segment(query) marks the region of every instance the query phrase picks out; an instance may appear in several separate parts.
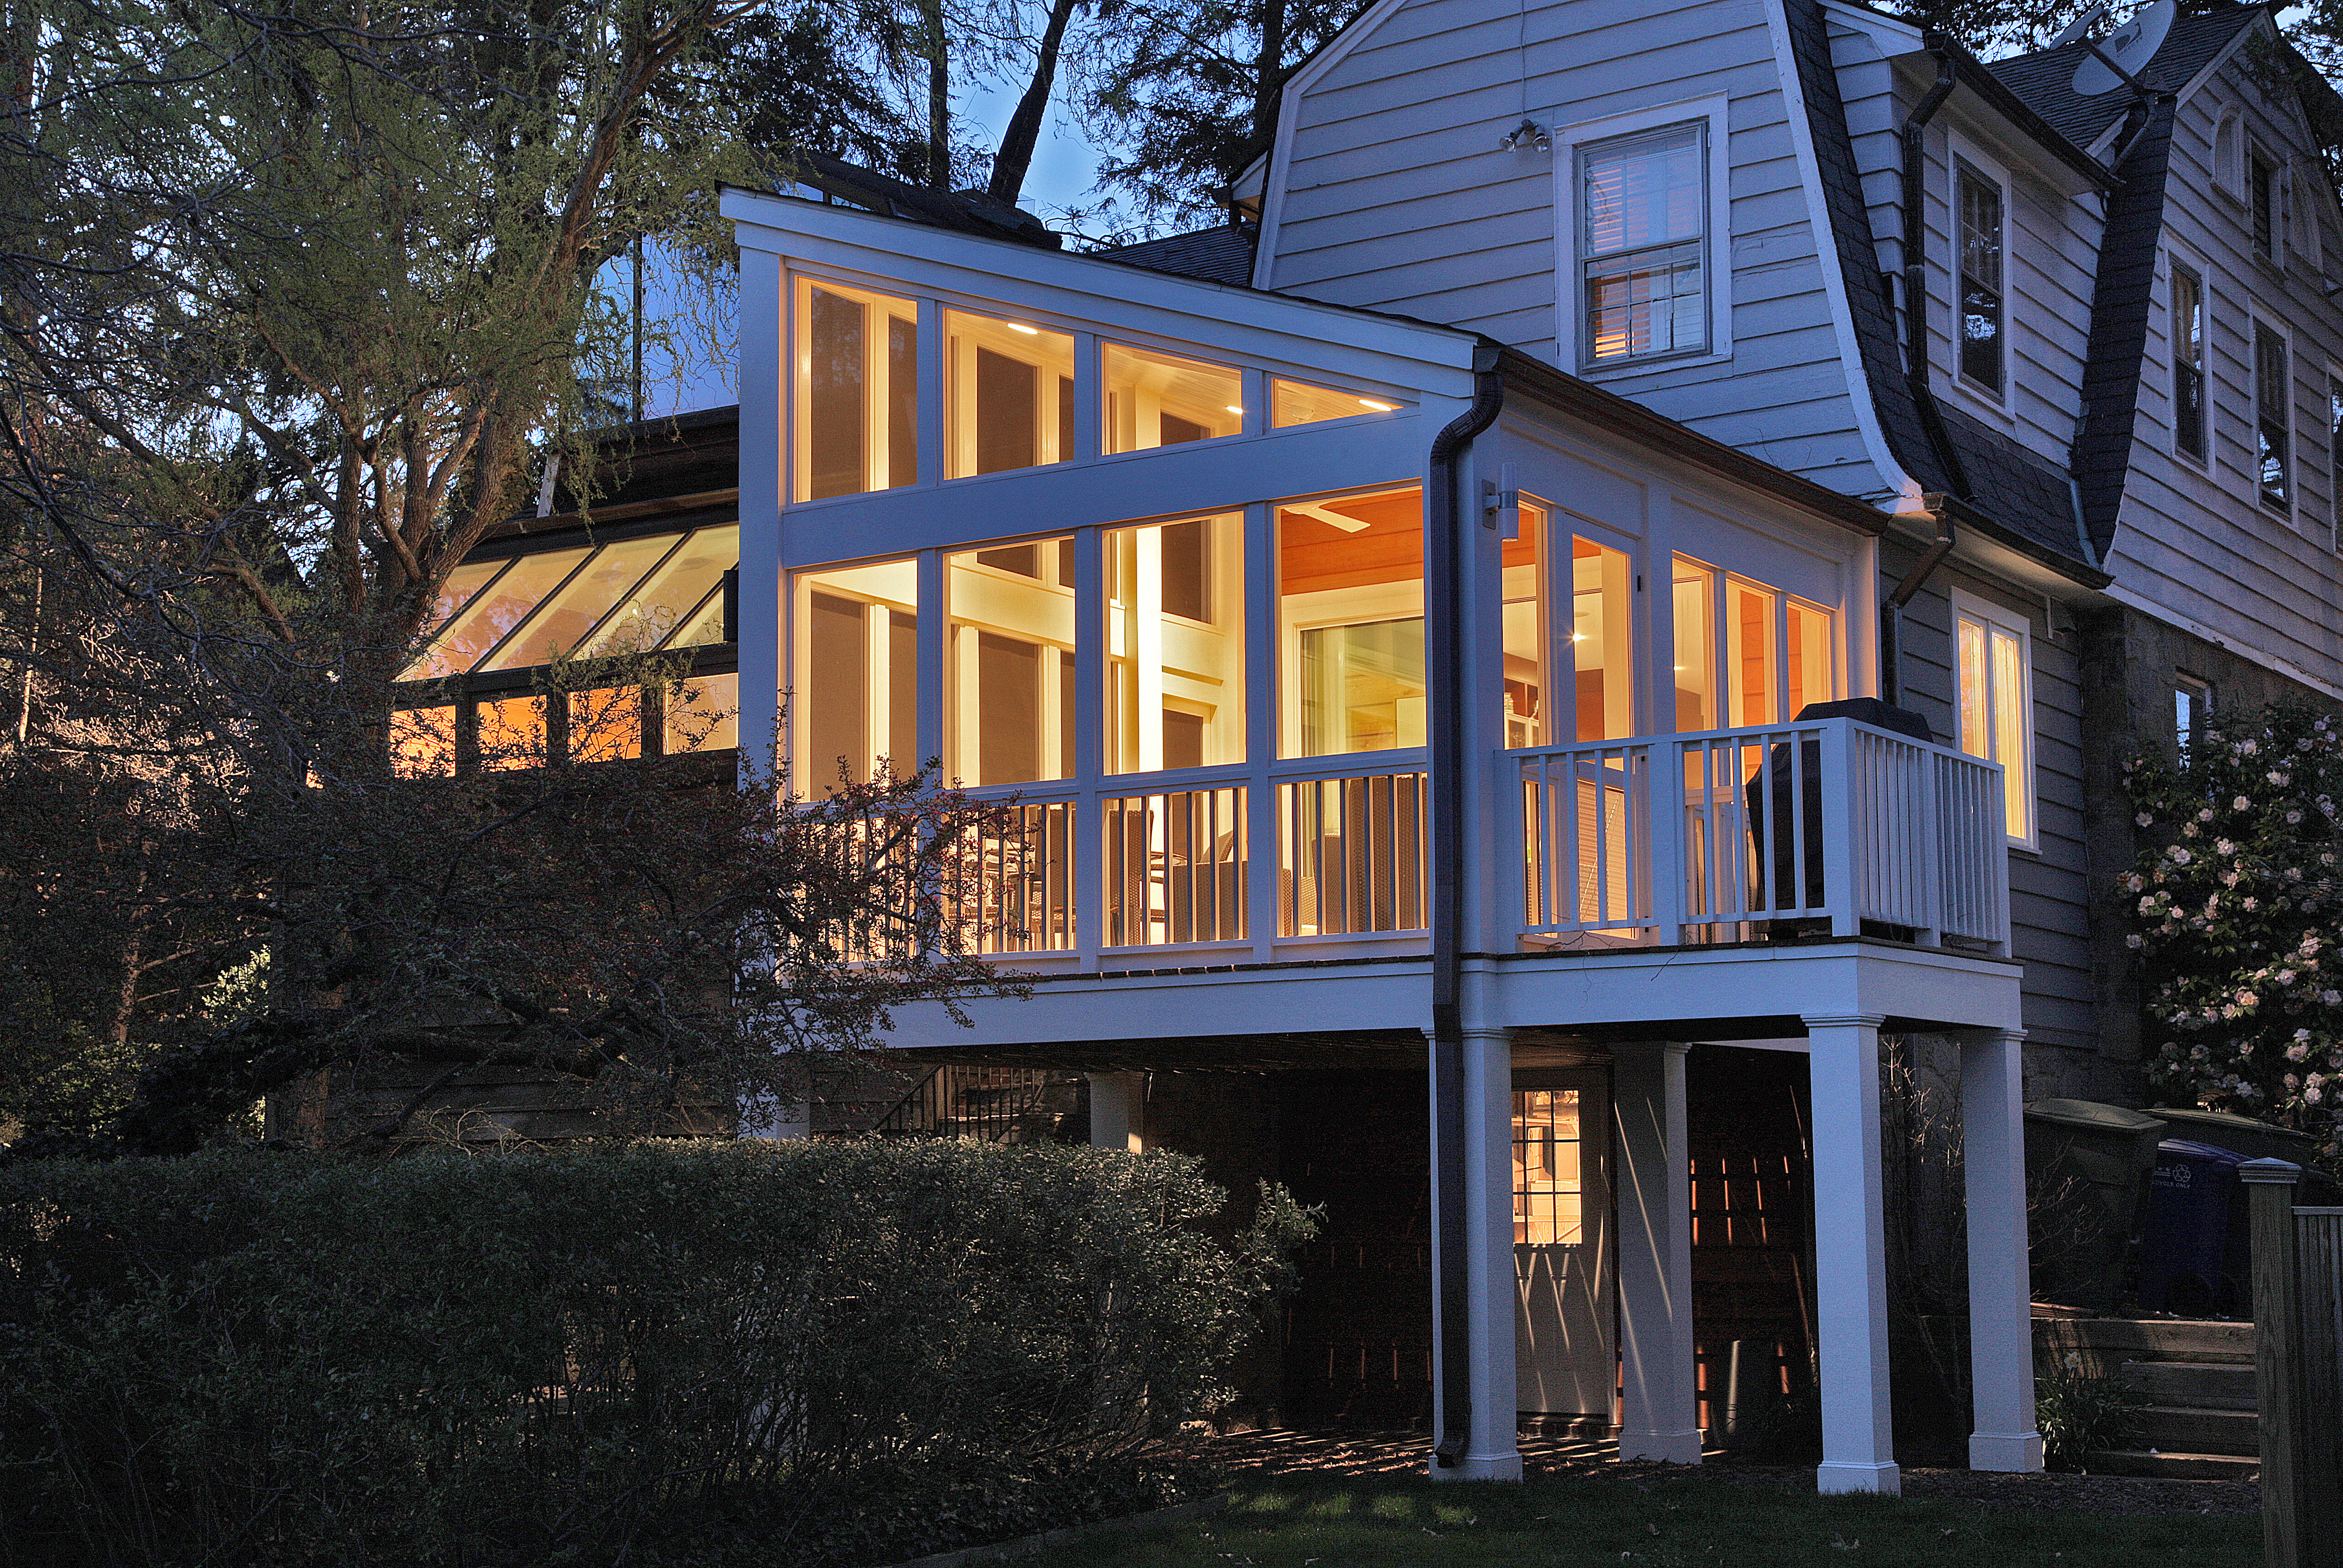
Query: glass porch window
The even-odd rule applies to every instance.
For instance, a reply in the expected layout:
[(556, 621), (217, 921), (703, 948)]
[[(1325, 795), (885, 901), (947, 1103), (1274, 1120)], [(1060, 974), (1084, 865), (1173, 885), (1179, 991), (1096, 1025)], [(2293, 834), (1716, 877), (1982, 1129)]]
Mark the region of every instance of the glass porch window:
[(1284, 505), (1278, 509), (1281, 690), (1280, 755), (1309, 757), (1423, 746), (1426, 738), (1422, 495), (1413, 487), (1370, 495)]
[(1720, 728), (1713, 572), (1680, 555), (1673, 562), (1674, 729), (1680, 734)]
[(676, 536), (669, 535), (604, 546), (535, 612), (517, 634), (508, 638), (480, 668), (488, 670), (511, 670), (546, 664), (575, 648), (678, 543)]
[[(909, 559), (803, 574), (798, 579), (797, 676), (795, 682), (797, 787), (803, 793), (835, 790), (845, 778), (860, 781), (884, 763), (904, 775), (917, 769), (918, 650), (917, 565)], [(683, 704), (687, 712), (703, 697), (713, 706), (717, 694), (704, 688)], [(712, 728), (696, 749), (719, 746)], [(725, 705), (737, 708), (737, 683)]]
[(1104, 451), (1113, 454), (1242, 434), (1244, 417), (1242, 375), (1233, 368), (1110, 342), (1102, 347), (1104, 372)]
[(593, 552), (578, 548), (518, 558), (459, 611), (426, 650), (398, 678), (405, 680), (433, 678), (470, 670), (488, 652), (510, 633)]
[(960, 477), (1056, 463), (1074, 457), (1075, 389), (1074, 340), (1071, 335), (1013, 320), (946, 311), (946, 477)]
[(1106, 682), (1107, 772), (1126, 773), (1238, 763), (1245, 759), (1243, 515), (1233, 514), (1104, 531), (1101, 553), (1107, 619)]
[(2000, 186), (1963, 164), (1957, 166), (1959, 236), (1956, 247), (1960, 293), (1956, 357), (1960, 376), (1999, 397), (2004, 388), (2005, 273), (2003, 199)]
[(739, 678), (735, 672), (685, 678), (666, 692), (661, 710), (663, 752), (668, 755), (732, 749), (739, 745)]
[(1573, 1090), (1530, 1090), (1513, 1091), (1512, 1130), (1515, 1243), (1525, 1245), (1575, 1245), (1583, 1240), (1583, 1181), (1579, 1091)]
[(990, 786), (1066, 779), (1074, 773), (1075, 603), (1072, 539), (1054, 539), (951, 554), (947, 561), (950, 684), (947, 689), (949, 773), (967, 786)]
[(1277, 377), (1272, 382), (1272, 427), (1282, 428), (1375, 413), (1393, 412), (1401, 407), (1399, 403), (1374, 396)]
[[(604, 617), (577, 647), (580, 656), (595, 657), (721, 640), (722, 576), (739, 562), (739, 529), (737, 524), (697, 530), (659, 564), (623, 603)], [(714, 630), (713, 636), (679, 639), (677, 633), (687, 630)]]
[(1775, 635), (1775, 594), (1736, 580), (1727, 581), (1727, 661), (1731, 728), (1772, 724), (1778, 721)]
[(1632, 560), (1626, 554), (1580, 536), (1572, 538), (1573, 617), (1570, 645), (1574, 667), (1575, 719), (1574, 739), (1582, 742), (1626, 739), (1634, 734)]
[(1502, 543), (1500, 560), (1502, 638), (1503, 647), (1503, 745), (1511, 749), (1538, 745), (1546, 724), (1545, 627), (1544, 578), (1546, 514), (1543, 508), (1523, 501), (1517, 538)]
[(1785, 684), (1787, 698), (1784, 718), (1792, 719), (1808, 705), (1835, 700), (1836, 690), (1833, 620), (1830, 612), (1792, 600), (1786, 607), (1787, 624)]
[(794, 375), (796, 499), (804, 500), (889, 488), (915, 482), (918, 464), (917, 371), (918, 349), (917, 307), (910, 301), (803, 276), (796, 279)]
[(450, 623), (483, 589), (513, 563), (508, 560), (491, 560), (460, 564), (446, 578), (424, 623), (430, 638), (422, 655), (401, 674), (400, 680), (436, 678), (457, 672), (451, 661), (456, 652), (445, 640), (444, 634)]

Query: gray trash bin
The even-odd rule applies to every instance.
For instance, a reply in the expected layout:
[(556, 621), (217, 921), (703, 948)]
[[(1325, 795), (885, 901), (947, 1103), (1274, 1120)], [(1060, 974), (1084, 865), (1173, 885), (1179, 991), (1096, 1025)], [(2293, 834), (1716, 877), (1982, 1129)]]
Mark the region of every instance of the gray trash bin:
[(2146, 1221), (2149, 1178), (2167, 1124), (2157, 1117), (2121, 1106), (2056, 1098), (2027, 1103), (2025, 1113), (2033, 1296), (2099, 1312), (2112, 1312), (2126, 1294)]

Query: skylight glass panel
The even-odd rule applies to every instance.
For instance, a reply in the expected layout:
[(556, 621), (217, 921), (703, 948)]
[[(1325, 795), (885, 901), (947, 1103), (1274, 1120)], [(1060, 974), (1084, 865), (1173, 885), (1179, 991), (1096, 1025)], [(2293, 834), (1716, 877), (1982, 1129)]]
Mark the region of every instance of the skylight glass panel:
[(621, 600), (675, 543), (674, 535), (605, 546), (586, 567), (547, 600), (522, 628), (496, 651), (482, 668), (492, 670), (512, 669), (544, 664), (574, 648), (615, 602)]
[[(582, 655), (601, 656), (659, 647), (689, 621), (739, 558), (739, 528), (735, 525), (698, 530), (650, 573), (627, 600), (595, 627), (578, 648)], [(689, 642), (675, 642), (671, 646), (690, 646)]]
[(434, 678), (471, 669), (488, 650), (516, 628), (592, 552), (578, 548), (517, 558), (490, 586), (478, 594), (402, 675), (401, 679)]

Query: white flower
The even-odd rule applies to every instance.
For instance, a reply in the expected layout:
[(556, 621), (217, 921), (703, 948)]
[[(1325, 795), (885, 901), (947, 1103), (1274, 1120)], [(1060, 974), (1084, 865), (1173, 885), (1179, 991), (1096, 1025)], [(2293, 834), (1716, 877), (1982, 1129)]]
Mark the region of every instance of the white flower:
[(2343, 993), (2334, 990), (2327, 990), (2320, 993), (2319, 1000), (2323, 1005), (2332, 1006), (2343, 1004)]
[(2217, 852), (2224, 856), (2236, 854), (2237, 847), (2234, 841), (2224, 838), (2217, 839), (2216, 848)]
[(2137, 950), (2143, 947), (2143, 937), (2137, 933), (2130, 933), (2126, 936), (2126, 943), (2128, 948)]
[(2285, 1053), (2288, 1060), (2296, 1062), (2305, 1061), (2309, 1054), (2308, 1047), (2298, 1043), (2288, 1047)]
[(2300, 1088), (2300, 1080), (2298, 1074), (2287, 1073), (2283, 1080), (2285, 1086), (2289, 1090), (2295, 1090)]
[(2323, 1098), (2323, 1087), (2315, 1083), (2305, 1087), (2304, 1095), (2306, 1101), (2313, 1104), (2319, 1103)]
[(2240, 795), (2234, 799), (2232, 805), (2232, 809), (2241, 811), (2248, 809), (2250, 804), (2247, 797)]
[(2311, 749), (2311, 741), (2307, 738), (2298, 739), (2296, 745), (2296, 749), (2300, 752), (2308, 752)]
[(2197, 819), (2199, 822), (2209, 822), (2214, 819), (2215, 813), (2210, 808), (2201, 809)]
[(2309, 1031), (2306, 1029), (2298, 1029), (2295, 1032), (2293, 1038), (2298, 1042), (2304, 1042), (2309, 1039)]
[(2236, 749), (2241, 755), (2256, 755), (2258, 750), (2258, 741), (2250, 738), (2238, 744)]
[(2187, 848), (2180, 846), (2172, 846), (2166, 850), (2167, 855), (2176, 864), (2186, 865), (2193, 859), (2192, 854)]
[(2145, 828), (2152, 825), (2154, 819), (2150, 813), (2143, 811), (2137, 814), (2136, 820), (2138, 826)]
[(2302, 819), (2302, 814), (2298, 810), (2289, 809), (2285, 815), (2285, 821), (2290, 825), (2298, 824)]
[(2239, 1042), (2237, 1049), (2240, 1056), (2249, 1056), (2255, 1051), (2255, 1045), (2253, 1041), (2247, 1040)]
[(2290, 782), (2289, 776), (2285, 772), (2273, 769), (2265, 774), (2268, 781), (2275, 786), (2285, 787)]
[(2141, 913), (2146, 914), (2153, 913), (2157, 906), (2157, 899), (2153, 894), (2142, 898), (2139, 901), (2139, 910)]
[(2293, 970), (2279, 970), (2275, 976), (2278, 982), (2281, 987), (2293, 985), (2297, 977)]
[(2241, 989), (2235, 993), (2237, 1002), (2242, 1008), (2251, 1008), (2258, 1005), (2258, 998), (2257, 993), (2249, 990)]
[(2256, 897), (2248, 896), (2242, 900), (2242, 908), (2248, 912), (2252, 912), (2258, 910), (2259, 906), (2259, 901)]

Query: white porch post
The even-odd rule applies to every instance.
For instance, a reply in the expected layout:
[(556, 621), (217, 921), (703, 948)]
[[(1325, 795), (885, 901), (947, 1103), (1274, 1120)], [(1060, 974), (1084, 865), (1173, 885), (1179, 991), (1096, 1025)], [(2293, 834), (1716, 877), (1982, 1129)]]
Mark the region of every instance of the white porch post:
[(1972, 1470), (2033, 1473), (2044, 1469), (2043, 1441), (2036, 1426), (2022, 1112), (2022, 1030), (1986, 1030), (1965, 1033), (1961, 1038), (1963, 1148), (1966, 1186), (1974, 1428), (1969, 1448)]
[[(1465, 1322), (1471, 1416), (1464, 1451), (1453, 1465), (1434, 1464), (1430, 1473), (1437, 1480), (1520, 1480), (1523, 1470), (1517, 1442), (1516, 1332), (1517, 1289), (1513, 1242), (1512, 1114), (1512, 1052), (1508, 1030), (1469, 1026), (1463, 1030), (1462, 1112), (1466, 1255)], [(1435, 1307), (1440, 1298), (1439, 1282), (1434, 1278)]]
[(1617, 1178), (1619, 1325), (1623, 1373), (1623, 1404), (1619, 1457), (1692, 1464), (1701, 1462), (1691, 1287), (1690, 1183), (1685, 1100), (1686, 1044), (1677, 1042), (1621, 1044), (1614, 1049), (1614, 1091), (1618, 1133)]
[(740, 555), (738, 571), (739, 772), (741, 784), (777, 782), (770, 777), (783, 673), (780, 643), (780, 508), (784, 467), (781, 423), (782, 286), (780, 257), (771, 252), (745, 247), (740, 251), (738, 342)]
[(1141, 1071), (1087, 1074), (1090, 1111), (1090, 1141), (1093, 1147), (1136, 1153), (1141, 1152), (1145, 1075)]
[(1825, 1449), (1817, 1483), (1823, 1493), (1899, 1493), (1901, 1474), (1893, 1458), (1885, 1257), (1878, 1046), (1879, 1014), (1807, 1016), (1812, 1096), (1818, 1355)]

